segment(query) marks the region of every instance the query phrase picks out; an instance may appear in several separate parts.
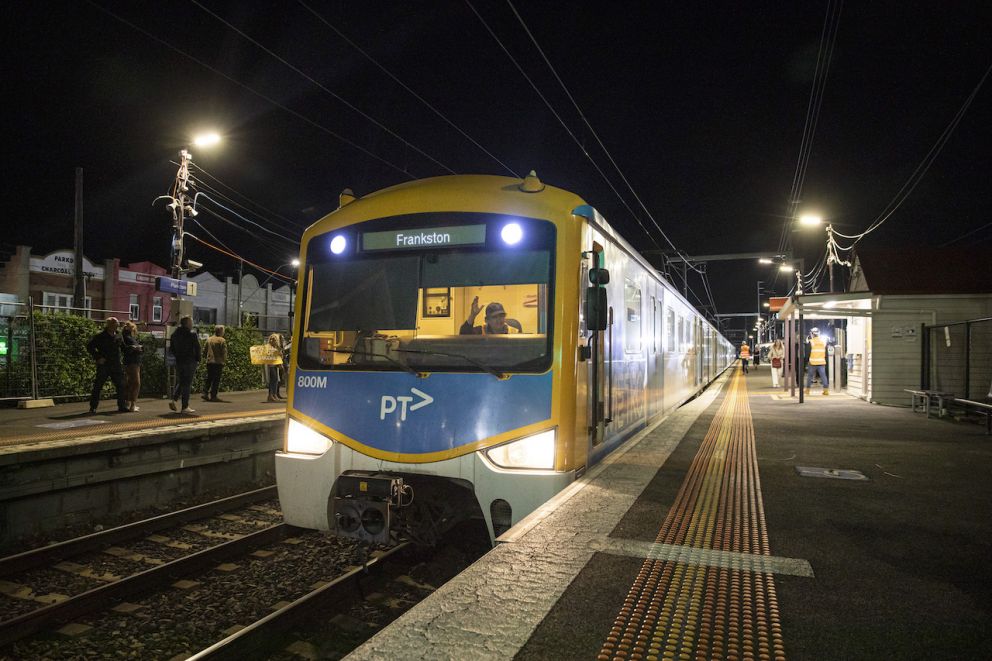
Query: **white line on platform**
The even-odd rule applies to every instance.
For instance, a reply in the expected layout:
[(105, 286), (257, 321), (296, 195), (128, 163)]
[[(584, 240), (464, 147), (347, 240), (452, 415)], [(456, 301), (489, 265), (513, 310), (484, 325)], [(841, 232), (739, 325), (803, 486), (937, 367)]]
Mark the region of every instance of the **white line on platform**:
[(814, 572), (808, 561), (801, 559), (724, 551), (627, 539), (599, 536), (590, 540), (590, 547), (597, 551), (617, 555), (665, 561), (669, 561), (698, 566), (709, 566), (751, 572), (780, 574), (813, 578)]

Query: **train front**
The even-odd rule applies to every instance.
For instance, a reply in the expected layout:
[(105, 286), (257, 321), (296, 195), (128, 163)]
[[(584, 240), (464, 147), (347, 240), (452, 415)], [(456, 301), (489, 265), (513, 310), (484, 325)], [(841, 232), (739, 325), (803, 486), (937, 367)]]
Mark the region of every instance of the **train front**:
[(292, 384), (285, 450), (276, 457), (278, 492), (288, 524), (332, 531), (341, 536), (382, 543), (401, 536), (429, 544), (458, 521), (480, 514), (495, 537), (574, 479), (559, 445), (559, 416), (552, 411), (555, 387), (554, 301), (556, 225), (548, 220), (503, 213), (471, 212), (400, 213), (318, 230), (305, 242), (300, 273), (299, 316), (294, 334)]

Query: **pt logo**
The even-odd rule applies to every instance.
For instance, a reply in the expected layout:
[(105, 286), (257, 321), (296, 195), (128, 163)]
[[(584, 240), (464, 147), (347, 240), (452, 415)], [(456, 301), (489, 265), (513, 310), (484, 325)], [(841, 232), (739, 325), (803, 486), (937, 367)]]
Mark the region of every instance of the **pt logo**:
[(380, 420), (384, 420), (388, 414), (397, 413), (401, 422), (406, 420), (408, 411), (415, 411), (432, 403), (435, 399), (427, 394), (416, 388), (411, 388), (411, 393), (421, 399), (413, 405), (409, 404), (416, 398), (408, 395), (395, 396), (385, 395), (381, 396), (380, 411)]

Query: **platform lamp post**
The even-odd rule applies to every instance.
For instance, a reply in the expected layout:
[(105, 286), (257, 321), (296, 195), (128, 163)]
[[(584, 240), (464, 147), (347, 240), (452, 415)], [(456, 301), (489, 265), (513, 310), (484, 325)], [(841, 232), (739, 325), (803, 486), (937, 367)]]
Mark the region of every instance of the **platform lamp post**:
[[(785, 273), (796, 273), (796, 286), (795, 295), (797, 297), (803, 294), (803, 273), (805, 269), (805, 258), (799, 258), (783, 262), (779, 267), (779, 271)], [(797, 336), (798, 344), (797, 369), (796, 370), (799, 381), (799, 403), (804, 403), (804, 390), (802, 386), (801, 370), (805, 367), (805, 353), (804, 338)], [(799, 316), (798, 335), (801, 335), (803, 331), (803, 318), (802, 307), (799, 305)]]

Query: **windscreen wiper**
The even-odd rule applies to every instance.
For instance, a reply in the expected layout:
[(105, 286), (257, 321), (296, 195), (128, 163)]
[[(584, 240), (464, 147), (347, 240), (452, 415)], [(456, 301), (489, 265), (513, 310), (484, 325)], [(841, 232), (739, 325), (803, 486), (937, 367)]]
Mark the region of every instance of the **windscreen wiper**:
[(509, 378), (508, 374), (497, 370), (463, 354), (435, 351), (431, 350), (405, 349), (398, 348), (394, 350), (401, 353), (407, 353), (448, 357), (460, 358), (474, 365), (501, 380), (505, 380)]
[(405, 371), (419, 378), (425, 378), (428, 376), (426, 372), (421, 372), (394, 358), (385, 354), (369, 351), (359, 351), (352, 349), (332, 349), (329, 351), (336, 353), (340, 353), (356, 355), (364, 355), (384, 358), (390, 362), (398, 366)]

